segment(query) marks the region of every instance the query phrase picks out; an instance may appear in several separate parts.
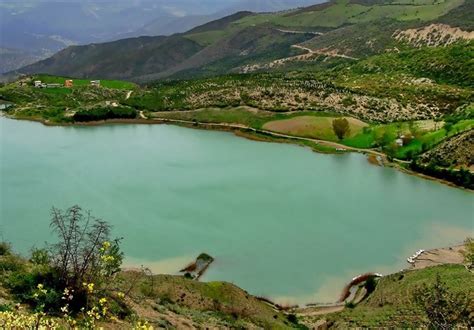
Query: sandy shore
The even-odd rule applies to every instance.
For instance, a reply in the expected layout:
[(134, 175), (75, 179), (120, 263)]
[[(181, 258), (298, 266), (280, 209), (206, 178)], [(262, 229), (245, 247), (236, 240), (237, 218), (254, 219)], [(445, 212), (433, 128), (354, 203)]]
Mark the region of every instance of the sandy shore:
[(421, 269), (433, 266), (444, 264), (463, 264), (464, 258), (462, 252), (466, 250), (464, 245), (457, 245), (457, 246), (442, 248), (438, 248), (426, 251), (421, 254), (415, 261), (409, 269)]

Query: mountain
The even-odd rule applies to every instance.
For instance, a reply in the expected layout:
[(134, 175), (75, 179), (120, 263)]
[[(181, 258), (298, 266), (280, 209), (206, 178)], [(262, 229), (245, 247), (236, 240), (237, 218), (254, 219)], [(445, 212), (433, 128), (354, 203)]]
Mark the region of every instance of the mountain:
[(11, 57), (4, 52), (0, 53), (1, 69), (0, 73), (9, 71), (47, 57), (71, 45), (95, 43), (142, 36), (170, 35), (187, 31), (197, 26), (241, 10), (276, 11), (307, 3), (309, 0), (261, 0), (257, 1), (237, 0), (175, 0), (171, 2), (164, 0), (105, 1), (97, 0), (24, 0), (20, 1), (6, 0), (0, 3), (0, 28), (1, 34), (0, 47), (16, 53), (19, 57)]
[[(403, 2), (391, 0), (335, 0), (331, 2), (282, 12), (257, 14), (249, 12), (240, 12), (205, 24), (181, 34), (165, 37), (136, 38), (115, 41), (110, 43), (81, 46), (71, 46), (48, 59), (23, 68), (18, 72), (25, 73), (46, 73), (82, 77), (98, 77), (127, 79), (141, 82), (170, 77), (185, 77), (220, 74), (230, 72), (247, 72), (285, 67), (290, 63), (322, 56), (352, 61), (381, 53), (419, 47), (420, 43), (430, 46), (425, 36), (437, 37), (439, 46), (452, 41), (473, 39), (471, 14), (473, 0), (446, 0), (433, 3), (422, 0)], [(420, 39), (417, 44), (412, 41), (418, 35)]]
[(183, 33), (195, 27), (233, 14), (234, 13), (244, 11), (257, 12), (276, 12), (304, 6), (317, 2), (317, 0), (241, 0), (228, 3), (228, 7), (222, 10), (216, 11), (211, 14), (201, 15), (189, 15), (172, 19), (163, 19), (163, 17), (159, 17), (128, 36), (140, 36), (145, 35), (149, 36), (164, 35), (170, 35), (174, 33)]

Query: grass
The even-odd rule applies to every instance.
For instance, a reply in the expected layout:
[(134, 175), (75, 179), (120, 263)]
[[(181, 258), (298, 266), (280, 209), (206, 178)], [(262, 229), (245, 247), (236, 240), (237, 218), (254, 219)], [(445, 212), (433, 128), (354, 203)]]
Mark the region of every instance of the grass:
[(455, 135), (459, 133), (474, 128), (474, 120), (469, 119), (467, 120), (462, 120), (457, 123), (453, 125), (449, 132), (444, 128), (434, 131), (430, 131), (423, 135), (419, 138), (414, 139), (411, 143), (403, 147), (398, 149), (396, 153), (396, 157), (403, 159), (408, 158), (409, 154), (417, 154), (422, 152), (423, 150), (430, 149), (445, 139)]
[(228, 35), (229, 33), (225, 30), (215, 30), (213, 31), (209, 31), (191, 34), (186, 35), (186, 39), (187, 38), (196, 42), (200, 45), (203, 46), (207, 46), (212, 44), (218, 40)]
[[(162, 275), (153, 276), (152, 286), (148, 287), (147, 293), (148, 297), (162, 300), (166, 300), (167, 304), (178, 304), (180, 309), (187, 308), (197, 311), (211, 311), (225, 314), (234, 318), (234, 321), (247, 319), (256, 324), (266, 328), (283, 328), (288, 325), (285, 315), (279, 311), (275, 311), (272, 307), (250, 295), (243, 290), (231, 284), (224, 282), (211, 282), (207, 283), (190, 280), (180, 276)], [(125, 289), (128, 288), (128, 282), (132, 281), (136, 275), (132, 272), (124, 272), (119, 274), (118, 283), (123, 283)], [(139, 280), (149, 286), (150, 286), (150, 279), (143, 278)], [(141, 294), (135, 289), (131, 294), (137, 296)], [(138, 283), (137, 288), (141, 287)]]
[[(90, 86), (90, 81), (96, 79), (79, 79), (64, 77), (55, 76), (47, 75), (38, 75), (34, 77), (34, 80), (40, 80), (45, 83), (55, 83), (64, 84), (65, 80), (72, 79), (75, 87), (84, 86)], [(116, 80), (101, 80), (101, 86), (108, 88), (115, 89), (135, 89), (137, 86), (133, 83), (124, 81)], [(62, 89), (71, 90), (67, 88), (55, 88), (53, 89), (48, 89), (51, 91), (64, 90)]]
[(283, 13), (275, 14), (265, 14), (249, 16), (233, 23), (233, 25), (244, 26), (250, 26), (270, 23), (280, 26), (307, 29), (311, 27), (335, 28), (347, 24), (361, 23), (390, 18), (402, 21), (414, 20), (427, 21), (432, 20), (443, 15), (462, 4), (464, 0), (452, 0), (440, 1), (435, 3), (423, 0), (366, 6), (360, 4), (350, 3), (346, 0), (337, 0), (333, 5), (320, 10), (309, 11), (309, 10), (298, 11), (288, 14)]
[(470, 272), (466, 270), (463, 265), (443, 265), (417, 270), (411, 270), (386, 276), (380, 279), (375, 290), (368, 299), (352, 309), (346, 309), (342, 312), (326, 315), (325, 318), (331, 322), (336, 322), (336, 327), (344, 328), (349, 327), (416, 327), (422, 325), (425, 319), (419, 309), (413, 302), (413, 295), (416, 289), (424, 284), (432, 285), (434, 282), (438, 273), (441, 277), (442, 281), (444, 281), (448, 290), (452, 292), (470, 294), (474, 291), (474, 278)]
[(330, 112), (308, 111), (302, 111), (290, 114), (273, 112), (267, 111), (263, 111), (244, 106), (239, 106), (237, 107), (215, 108), (207, 108), (191, 111), (175, 111), (151, 113), (151, 116), (161, 118), (176, 119), (203, 122), (204, 123), (218, 123), (239, 124), (258, 129), (265, 128), (265, 125), (269, 122), (281, 120), (289, 120), (304, 117), (313, 118), (317, 122), (324, 122), (328, 120), (323, 118), (333, 118), (338, 115)]
[[(269, 122), (262, 126), (265, 129), (281, 133), (304, 137), (328, 140), (331, 141), (338, 141), (332, 127), (332, 123), (335, 117), (326, 117), (304, 116), (299, 116), (291, 118)], [(348, 119), (350, 126), (350, 136), (358, 135), (367, 124), (359, 120), (349, 117)]]
[(189, 111), (183, 111), (161, 112), (153, 114), (151, 115), (162, 118), (186, 120), (207, 123), (219, 123), (240, 124), (256, 128), (260, 128), (264, 123), (273, 117), (272, 113), (259, 112), (254, 112), (245, 107), (231, 107), (229, 108), (206, 108), (201, 110)]

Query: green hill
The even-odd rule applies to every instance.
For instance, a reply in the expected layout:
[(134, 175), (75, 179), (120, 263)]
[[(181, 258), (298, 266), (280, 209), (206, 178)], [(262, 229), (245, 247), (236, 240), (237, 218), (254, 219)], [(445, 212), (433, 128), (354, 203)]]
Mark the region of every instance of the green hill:
[[(271, 62), (280, 59), (287, 59), (306, 52), (305, 48), (296, 48), (291, 46), (300, 45), (332, 60), (336, 57), (357, 59), (389, 51), (393, 52), (416, 47), (407, 40), (409, 33), (427, 34), (431, 32), (403, 32), (409, 29), (421, 28), (434, 24), (443, 24), (441, 33), (438, 26), (434, 27), (440, 45), (451, 39), (471, 39), (472, 21), (469, 17), (472, 12), (472, 0), (401, 0), (335, 0), (331, 2), (296, 10), (276, 13), (258, 14), (242, 12), (205, 24), (186, 33), (165, 37), (145, 37), (126, 39), (108, 43), (69, 47), (48, 59), (20, 69), (21, 73), (44, 73), (88, 78), (94, 76), (103, 78), (132, 80), (143, 82), (171, 77), (182, 78), (247, 71), (249, 67), (253, 70), (279, 68)], [(465, 29), (460, 32), (454, 28)]]

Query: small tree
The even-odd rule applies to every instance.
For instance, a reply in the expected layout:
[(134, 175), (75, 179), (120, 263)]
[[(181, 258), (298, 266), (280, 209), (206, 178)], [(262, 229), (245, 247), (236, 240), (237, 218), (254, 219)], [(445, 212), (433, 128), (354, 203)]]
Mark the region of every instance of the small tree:
[(472, 238), (467, 238), (465, 241), (465, 246), (466, 250), (463, 252), (464, 258), (464, 260), (466, 264), (469, 269), (474, 269), (474, 239)]
[(334, 132), (340, 141), (341, 140), (346, 136), (350, 134), (350, 128), (349, 121), (345, 118), (336, 118), (338, 119), (334, 119), (332, 123)]
[(425, 284), (418, 288), (414, 293), (414, 302), (425, 312), (430, 324), (430, 327), (437, 329), (451, 329), (457, 326), (464, 326), (468, 324), (469, 320), (469, 300), (466, 294), (450, 292), (438, 274), (437, 274), (435, 282), (433, 285), (429, 286)]
[(88, 211), (85, 215), (79, 206), (74, 206), (64, 211), (53, 208), (52, 213), (51, 227), (58, 235), (58, 242), (50, 247), (51, 260), (54, 268), (58, 271), (59, 277), (65, 287), (80, 291), (85, 290), (84, 283), (98, 286), (107, 282), (108, 277), (112, 276), (120, 270), (123, 255), (120, 251), (119, 246), (120, 239), (110, 241), (109, 236), (111, 227), (108, 223), (100, 219), (93, 217)]

